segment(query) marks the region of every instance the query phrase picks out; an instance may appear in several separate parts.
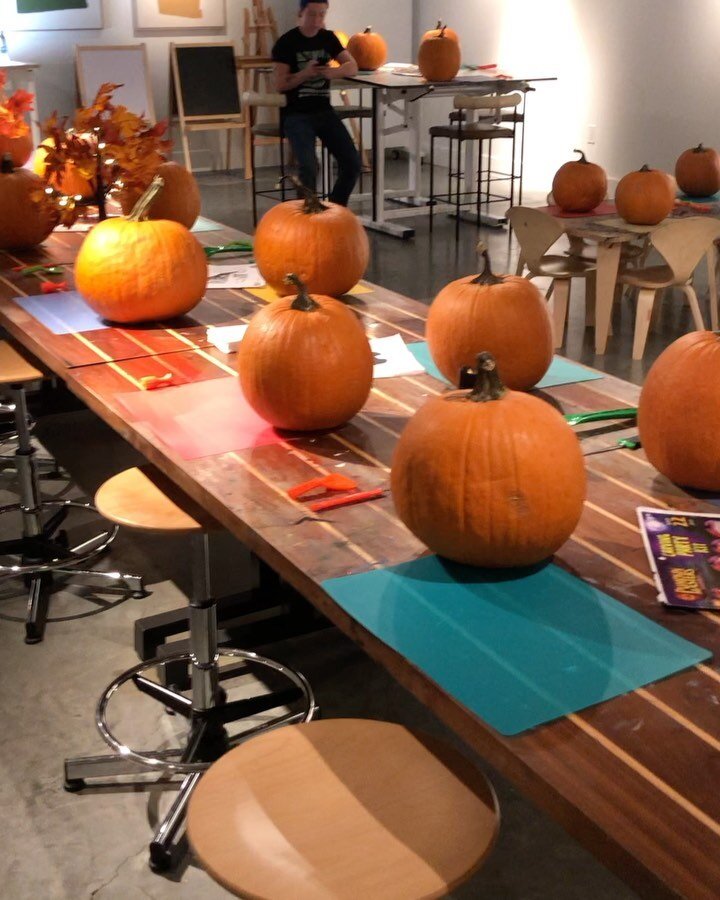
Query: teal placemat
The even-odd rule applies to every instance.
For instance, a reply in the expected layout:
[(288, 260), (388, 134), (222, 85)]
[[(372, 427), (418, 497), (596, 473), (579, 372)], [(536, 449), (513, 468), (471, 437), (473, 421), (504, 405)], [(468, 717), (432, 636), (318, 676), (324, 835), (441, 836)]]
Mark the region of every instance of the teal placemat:
[[(555, 356), (547, 373), (536, 387), (540, 389), (561, 385), (599, 379), (602, 375), (592, 371), (581, 365), (569, 361), (559, 356)], [(447, 381), (434, 363), (429, 350), (427, 341), (408, 343), (408, 348), (428, 373), (442, 381)]]
[(635, 689), (711, 658), (711, 653), (679, 637), (553, 564), (519, 572), (484, 570), (450, 563), (432, 555), (394, 567), (325, 581), (322, 586), (354, 619), (421, 669), (451, 695), (502, 734), (512, 735)]
[(221, 230), (224, 226), (214, 221), (199, 215), (191, 229), (191, 231), (195, 233)]

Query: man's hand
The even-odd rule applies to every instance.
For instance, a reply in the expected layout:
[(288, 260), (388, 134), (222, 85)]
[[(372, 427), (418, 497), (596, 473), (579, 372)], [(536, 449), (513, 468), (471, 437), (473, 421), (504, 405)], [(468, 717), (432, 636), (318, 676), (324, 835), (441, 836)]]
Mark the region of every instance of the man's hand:
[(326, 77), (323, 73), (327, 67), (320, 63), (317, 59), (313, 59), (301, 70), (302, 80), (306, 81), (320, 77)]

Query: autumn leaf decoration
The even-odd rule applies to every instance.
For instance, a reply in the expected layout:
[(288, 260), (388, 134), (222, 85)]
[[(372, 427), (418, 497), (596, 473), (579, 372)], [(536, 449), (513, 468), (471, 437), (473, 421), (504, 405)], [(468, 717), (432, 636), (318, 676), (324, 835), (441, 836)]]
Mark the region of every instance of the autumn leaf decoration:
[[(112, 101), (113, 92), (122, 85), (107, 83), (100, 87), (92, 105), (77, 110), (71, 123), (54, 113), (43, 125), (43, 131), (47, 139), (44, 180), (46, 185), (45, 192), (57, 206), (62, 224), (69, 226), (78, 218), (82, 203), (99, 204), (101, 219), (105, 216), (104, 205), (107, 194), (134, 187), (144, 188), (149, 184), (158, 167), (165, 159), (172, 145), (171, 141), (163, 139), (168, 127), (167, 119), (152, 126), (145, 118)], [(85, 201), (78, 197), (64, 195), (57, 185), (62, 185), (61, 175), (69, 164), (78, 174), (97, 186), (95, 196)]]
[(33, 110), (34, 95), (22, 89), (18, 89), (8, 97), (5, 89), (6, 83), (6, 73), (0, 70), (0, 135), (11, 138), (23, 136), (29, 132), (29, 126), (25, 119), (25, 113)]

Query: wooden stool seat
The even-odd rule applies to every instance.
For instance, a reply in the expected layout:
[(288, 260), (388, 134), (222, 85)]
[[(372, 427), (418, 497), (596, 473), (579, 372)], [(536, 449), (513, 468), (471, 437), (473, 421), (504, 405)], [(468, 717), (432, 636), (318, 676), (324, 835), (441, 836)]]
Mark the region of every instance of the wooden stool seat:
[(185, 495), (168, 479), (151, 465), (126, 470), (110, 478), (100, 486), (95, 497), (95, 505), (102, 516), (115, 523), (140, 530), (184, 533), (210, 530), (217, 526), (213, 519)]
[(44, 373), (27, 361), (15, 348), (5, 341), (0, 341), (0, 384), (23, 383), (44, 378)]
[(281, 727), (244, 743), (214, 762), (195, 789), (188, 811), (188, 838), (202, 865), (220, 883), (236, 895), (271, 900), (330, 900), (368, 898), (375, 900), (405, 900), (444, 896), (481, 866), (494, 843), (500, 825), (495, 795), (487, 780), (463, 755), (443, 742), (395, 724), (369, 720), (338, 719)]

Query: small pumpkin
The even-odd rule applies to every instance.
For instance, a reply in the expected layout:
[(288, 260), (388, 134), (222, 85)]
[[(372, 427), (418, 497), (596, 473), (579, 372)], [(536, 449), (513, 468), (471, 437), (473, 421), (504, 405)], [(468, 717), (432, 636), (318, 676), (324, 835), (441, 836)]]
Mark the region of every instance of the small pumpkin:
[(586, 486), (584, 463), (577, 438), (561, 415), (549, 404), (528, 394), (507, 390), (501, 382), (491, 353), (478, 354), (474, 388), (431, 398), (412, 418), (399, 439), (392, 461), (391, 488), (396, 510), (403, 523), (433, 551), (456, 562), (485, 567), (514, 567), (534, 564), (552, 555), (573, 533), (582, 512)]
[(357, 33), (350, 37), (347, 48), (355, 60), (360, 70), (367, 71), (375, 71), (387, 61), (388, 53), (387, 44), (381, 35), (373, 32), (369, 25), (363, 32)]
[(24, 249), (38, 245), (47, 238), (57, 221), (57, 214), (44, 202), (42, 193), (44, 185), (34, 173), (22, 168), (15, 169), (10, 153), (5, 153), (0, 166), (0, 207), (4, 211), (0, 218), (0, 249)]
[(458, 33), (447, 25), (443, 26), (442, 20), (438, 20), (436, 27), (424, 33), (421, 39), (421, 43), (425, 40), (438, 37), (443, 29), (444, 27), (444, 35), (446, 38), (454, 41), (460, 44)]
[(295, 272), (310, 292), (337, 297), (347, 293), (363, 276), (369, 260), (369, 241), (360, 220), (346, 207), (329, 202), (321, 202), (315, 193), (292, 179), (305, 199), (285, 201), (272, 207), (260, 220), (255, 236), (254, 249), (257, 266), (264, 279), (281, 296), (292, 292), (294, 288), (285, 281), (288, 272)]
[(68, 196), (79, 196), (86, 200), (96, 194), (96, 183), (94, 179), (89, 179), (79, 172), (73, 163), (68, 162), (63, 171), (53, 176), (48, 180), (46, 176), (46, 162), (47, 150), (55, 145), (52, 138), (45, 138), (37, 148), (34, 155), (32, 165), (33, 171), (41, 178), (47, 181), (50, 186)]
[(373, 355), (363, 327), (357, 316), (344, 304), (330, 297), (309, 293), (300, 278), (294, 274), (288, 276), (288, 285), (296, 290), (296, 296), (281, 298), (269, 304), (253, 316), (237, 352), (240, 385), (248, 402), (259, 415), (276, 427), (300, 431), (311, 431), (336, 427), (351, 419), (364, 405), (371, 388), (373, 373)]
[(456, 76), (461, 64), (461, 51), (459, 42), (446, 36), (447, 27), (443, 26), (438, 34), (422, 41), (419, 48), (417, 62), (420, 73), (430, 82), (436, 82), (451, 81)]
[(165, 220), (144, 220), (148, 207), (162, 186), (162, 178), (156, 177), (129, 216), (108, 219), (99, 223), (88, 232), (80, 248), (75, 264), (75, 285), (89, 306), (105, 319), (115, 322), (132, 323), (170, 319), (187, 313), (203, 298), (207, 280), (207, 263), (205, 253), (196, 238), (181, 223)]
[(495, 357), (499, 374), (506, 386), (514, 390), (529, 390), (545, 375), (553, 359), (553, 342), (552, 325), (543, 296), (530, 280), (510, 275), (496, 276), (492, 271), (488, 250), (482, 247), (482, 256), (484, 263), (483, 271), (478, 276), (467, 276), (451, 282), (441, 290), (430, 306), (426, 330), (426, 337), (433, 360), (444, 376), (452, 383), (457, 385), (461, 367), (473, 365), (478, 345), (486, 347)]
[(617, 185), (615, 196), (615, 202), (619, 215), (629, 223), (641, 225), (654, 225), (666, 218), (673, 209), (675, 200), (675, 184), (672, 176), (660, 170), (650, 169), (646, 164), (640, 170), (626, 174)]
[[(178, 222), (190, 230), (201, 211), (201, 195), (195, 176), (183, 166), (173, 161), (160, 162), (154, 174), (158, 175), (163, 179), (164, 187), (154, 199), (147, 212), (147, 219), (164, 219)], [(139, 187), (121, 191), (118, 196), (123, 214), (129, 214), (143, 192)]]
[(583, 150), (576, 150), (572, 151), (580, 154), (580, 159), (566, 162), (557, 170), (552, 183), (552, 194), (556, 205), (562, 210), (568, 212), (588, 212), (596, 208), (604, 199), (607, 193), (607, 178), (604, 169), (600, 166), (587, 160)]
[(704, 147), (702, 142), (695, 147), (684, 151), (677, 160), (675, 170), (675, 178), (680, 189), (687, 195), (691, 197), (706, 197), (714, 195), (720, 188), (720, 155), (716, 149)]
[(17, 168), (23, 167), (32, 154), (33, 148), (33, 142), (29, 127), (25, 132), (19, 135), (13, 136), (4, 135), (0, 134), (0, 159), (8, 152), (12, 159), (13, 165)]
[(642, 388), (638, 409), (638, 425), (642, 446), (651, 464), (670, 480), (685, 487), (716, 492), (720, 490), (720, 459), (714, 439), (720, 429), (720, 392), (717, 387), (720, 376), (720, 337), (711, 331), (698, 331), (685, 334), (668, 346), (652, 365)]

